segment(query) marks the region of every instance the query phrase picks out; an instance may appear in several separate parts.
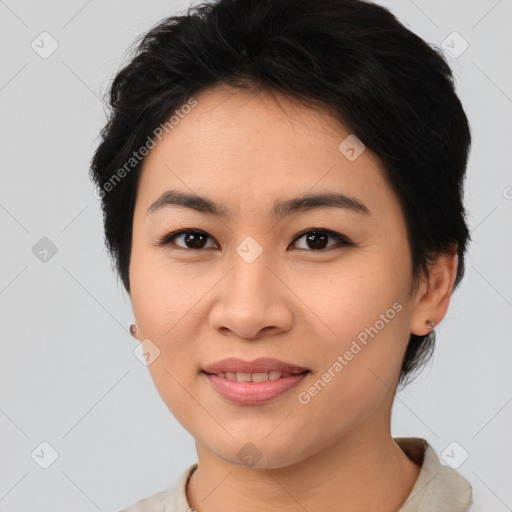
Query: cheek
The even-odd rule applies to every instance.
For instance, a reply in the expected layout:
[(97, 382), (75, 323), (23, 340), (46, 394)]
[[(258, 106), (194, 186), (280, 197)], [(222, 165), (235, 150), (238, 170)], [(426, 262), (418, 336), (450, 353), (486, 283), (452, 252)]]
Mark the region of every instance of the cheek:
[[(341, 267), (338, 272), (331, 272), (326, 284), (319, 289), (317, 276), (301, 280), (301, 298), (311, 309), (321, 321), (318, 335), (321, 340), (321, 350), (316, 350), (316, 357), (321, 363), (320, 374), (327, 372), (321, 380), (330, 382), (326, 387), (339, 389), (339, 394), (331, 399), (352, 401), (373, 394), (377, 398), (391, 386), (400, 370), (402, 358), (408, 341), (408, 312), (407, 293), (409, 282), (404, 270), (398, 272), (393, 259), (382, 253), (376, 258), (369, 254), (367, 260), (350, 266), (345, 272)], [(317, 290), (308, 295), (307, 290)]]
[(214, 276), (196, 268), (193, 263), (171, 261), (165, 254), (165, 247), (162, 251), (134, 245), (130, 267), (131, 301), (135, 316), (140, 327), (140, 332), (146, 337), (152, 337), (160, 342), (166, 341), (170, 342), (177, 337), (178, 328), (190, 322), (190, 316), (196, 314), (195, 308), (199, 304), (207, 289), (212, 287), (215, 283)]
[(332, 266), (327, 273), (321, 275), (317, 272), (304, 272), (294, 279), (302, 302), (309, 307), (310, 312), (305, 311), (322, 329), (324, 340), (334, 347), (339, 348), (378, 322), (377, 329), (385, 334), (397, 328), (397, 324), (401, 324), (405, 316), (400, 310), (405, 310), (405, 301), (408, 282), (405, 272), (394, 267), (393, 259), (382, 256), (373, 257), (369, 252), (364, 258), (354, 258), (352, 262), (344, 262), (336, 268)]
[(186, 399), (186, 394), (182, 390), (190, 387), (190, 380), (197, 370), (199, 336), (189, 326), (198, 324), (198, 314), (200, 310), (196, 307), (204, 293), (205, 280), (185, 278), (183, 272), (162, 262), (161, 256), (155, 255), (155, 251), (144, 250), (135, 246), (132, 255), (130, 269), (131, 303), (137, 324), (139, 341), (149, 339), (159, 349), (159, 354), (148, 367), (152, 378), (160, 394), (173, 413), (175, 407), (179, 409)]

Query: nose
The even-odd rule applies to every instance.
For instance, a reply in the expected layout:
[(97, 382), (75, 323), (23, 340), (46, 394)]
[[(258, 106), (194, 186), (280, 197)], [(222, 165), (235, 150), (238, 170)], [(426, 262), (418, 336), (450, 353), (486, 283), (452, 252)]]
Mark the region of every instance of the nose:
[(249, 263), (239, 256), (235, 255), (231, 269), (218, 288), (218, 295), (210, 314), (210, 326), (224, 335), (233, 335), (247, 339), (255, 339), (288, 331), (293, 324), (294, 319), (291, 301), (293, 296), (286, 284), (286, 276), (263, 253), (254, 261)]

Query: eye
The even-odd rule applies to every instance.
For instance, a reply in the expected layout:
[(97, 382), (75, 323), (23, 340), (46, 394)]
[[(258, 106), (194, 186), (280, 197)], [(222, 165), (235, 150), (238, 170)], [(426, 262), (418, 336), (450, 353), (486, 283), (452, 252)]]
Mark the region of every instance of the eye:
[[(310, 246), (299, 248), (301, 250), (312, 250), (315, 252), (333, 248), (333, 244), (326, 247), (329, 238), (333, 239), (337, 242), (334, 245), (343, 246), (352, 246), (356, 245), (343, 235), (326, 229), (314, 228), (303, 232), (296, 237), (291, 244), (293, 244), (302, 239)], [(161, 246), (175, 245), (179, 248), (184, 249), (198, 250), (208, 248), (212, 248), (212, 246), (208, 247), (206, 243), (209, 237), (209, 235), (203, 231), (194, 229), (184, 229), (168, 234), (159, 240), (156, 245)], [(178, 244), (174, 241), (182, 238), (184, 245)], [(214, 245), (213, 248), (219, 247)]]
[[(178, 245), (179, 248), (186, 249), (204, 249), (206, 244), (205, 243), (209, 235), (204, 232), (204, 231), (192, 229), (184, 229), (169, 234), (158, 241), (157, 246)], [(183, 239), (184, 246), (175, 243), (174, 240), (179, 238)], [(210, 246), (205, 248), (211, 248)]]
[(311, 249), (317, 252), (328, 249), (332, 249), (333, 245), (327, 246), (326, 248), (329, 238), (334, 239), (338, 242), (334, 245), (344, 246), (353, 246), (354, 244), (345, 236), (335, 232), (324, 229), (317, 228), (313, 229), (310, 229), (302, 233), (294, 239), (293, 243), (302, 239), (304, 239), (305, 243), (309, 245), (309, 247), (303, 247), (298, 249), (305, 250)]

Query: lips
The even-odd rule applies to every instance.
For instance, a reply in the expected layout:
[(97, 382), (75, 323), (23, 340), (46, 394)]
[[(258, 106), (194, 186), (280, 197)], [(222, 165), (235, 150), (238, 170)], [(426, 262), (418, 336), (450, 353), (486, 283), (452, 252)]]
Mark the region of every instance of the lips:
[[(285, 375), (287, 374), (296, 375), (310, 370), (292, 363), (282, 361), (272, 358), (259, 358), (252, 361), (246, 361), (236, 358), (227, 358), (205, 366), (201, 369), (206, 373), (212, 375), (224, 374), (224, 378), (228, 373), (233, 381), (233, 374), (237, 374), (237, 380), (239, 374), (250, 374), (251, 380), (254, 374), (260, 374), (255, 378), (263, 378), (262, 374), (267, 373), (270, 380), (277, 378), (277, 374)], [(247, 381), (248, 379), (247, 375), (242, 375), (241, 378)]]
[[(309, 375), (310, 371), (306, 371), (297, 375), (282, 376), (274, 380), (258, 381), (233, 381), (227, 378), (221, 376), (222, 373), (215, 375), (202, 372), (204, 377), (206, 378), (213, 389), (228, 402), (243, 406), (267, 404), (291, 391), (303, 381)], [(242, 375), (258, 375), (256, 374), (246, 374), (242, 373)]]

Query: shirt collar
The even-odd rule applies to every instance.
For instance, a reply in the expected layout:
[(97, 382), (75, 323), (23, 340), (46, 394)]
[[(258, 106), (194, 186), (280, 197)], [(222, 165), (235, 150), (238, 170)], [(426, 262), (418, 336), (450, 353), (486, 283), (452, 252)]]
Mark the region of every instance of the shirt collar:
[(472, 488), (469, 482), (452, 467), (441, 464), (439, 458), (434, 450), (427, 441), (421, 438), (394, 438), (395, 441), (411, 460), (422, 466), (419, 475), (407, 499), (398, 512), (437, 512), (442, 509), (452, 512), (465, 512), (472, 501)]

